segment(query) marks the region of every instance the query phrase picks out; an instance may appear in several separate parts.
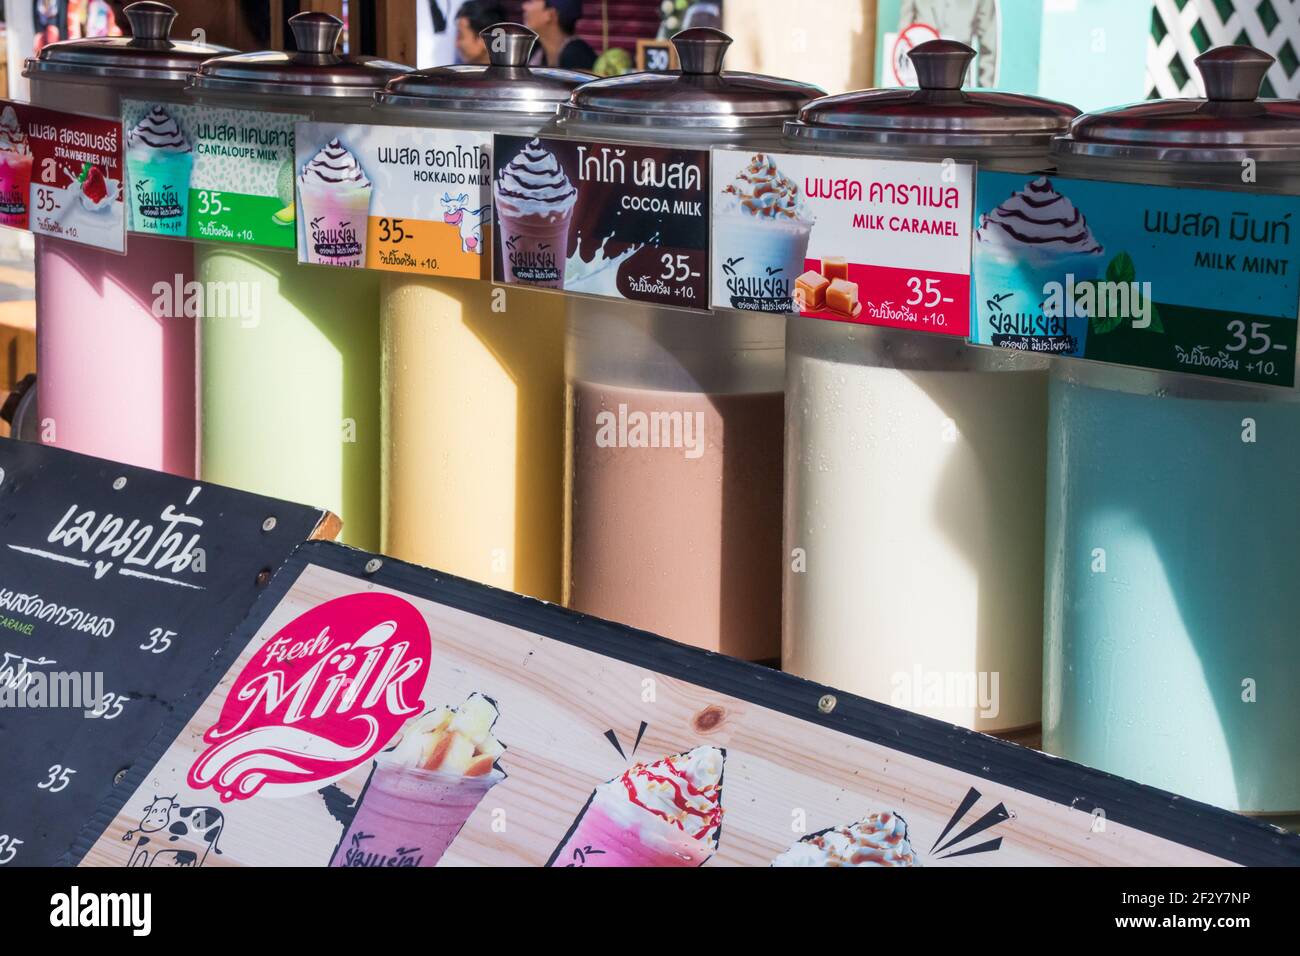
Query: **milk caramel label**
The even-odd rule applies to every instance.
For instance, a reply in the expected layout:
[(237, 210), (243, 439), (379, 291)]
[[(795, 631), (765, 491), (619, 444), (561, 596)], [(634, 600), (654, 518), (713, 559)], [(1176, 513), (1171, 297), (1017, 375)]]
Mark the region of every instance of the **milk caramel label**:
[(713, 153), (712, 305), (716, 308), (788, 314), (965, 336), (969, 322), (969, 254), (973, 167), (954, 163), (916, 163), (718, 150)]
[(976, 344), (1263, 384), (1294, 386), (1300, 268), (1300, 197), (1140, 185), (1033, 175), (985, 172), (980, 176), (974, 249), (974, 299), (977, 316), (970, 339)]

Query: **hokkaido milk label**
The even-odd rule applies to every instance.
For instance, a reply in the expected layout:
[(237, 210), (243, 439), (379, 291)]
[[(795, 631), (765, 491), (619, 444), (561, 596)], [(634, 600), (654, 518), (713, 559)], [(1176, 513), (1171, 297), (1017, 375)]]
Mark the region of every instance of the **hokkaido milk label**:
[(700, 310), (708, 309), (709, 151), (497, 135), (493, 147), (493, 196), (497, 222), (493, 269), (495, 281)]
[(118, 252), (125, 251), (122, 137), (121, 124), (113, 120), (39, 108), (14, 101), (0, 100), (0, 224)]
[(974, 255), (974, 296), (977, 318), (970, 340), (978, 344), (1271, 385), (1293, 386), (1300, 292), (1300, 197), (1229, 191), (1149, 186), (1020, 174), (983, 173), (979, 180)]
[(242, 670), (222, 683), (226, 693), (217, 722), (202, 735), (206, 747), (189, 769), (187, 783), (194, 791), (212, 787), (223, 801), (244, 800), (261, 794), (280, 797), (315, 791), (367, 761), (391, 741), (407, 719), (422, 713), (421, 693), (429, 671), (432, 638), (421, 614), (407, 601), (386, 593), (362, 593), (339, 597), (313, 608), (245, 651)]
[(490, 258), (484, 255), (491, 242), (491, 134), (403, 127), (300, 123), (296, 125), (297, 153), (295, 168), (298, 211), (298, 250), (299, 262), (477, 279), (490, 278)]
[(304, 116), (127, 99), (122, 102), (123, 123), (127, 138), (127, 163), (131, 180), (131, 231), (188, 237), (194, 239), (292, 249), (295, 245), (294, 190), (294, 124)]
[(966, 337), (969, 326), (969, 287), (973, 168), (970, 164), (902, 162), (719, 150), (713, 152), (712, 305), (717, 308), (776, 313), (798, 313), (809, 317), (917, 330)]

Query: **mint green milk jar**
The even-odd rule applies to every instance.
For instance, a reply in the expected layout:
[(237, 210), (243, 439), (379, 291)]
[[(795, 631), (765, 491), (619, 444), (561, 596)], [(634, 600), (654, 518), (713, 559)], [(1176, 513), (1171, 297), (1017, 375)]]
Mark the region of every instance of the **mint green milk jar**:
[[(252, 315), (206, 315), (200, 323), (198, 473), (203, 479), (268, 495), (330, 508), (344, 520), (343, 541), (356, 547), (379, 548), (380, 352), (378, 274), (350, 267), (299, 265), (295, 251), (226, 243), (199, 243), (195, 255), (195, 277), (207, 287), (233, 290)], [(192, 81), (191, 92), (200, 106), (296, 115), (320, 122), (372, 122), (373, 95), (410, 67), (371, 58), (336, 55), (342, 21), (322, 13), (303, 13), (289, 19), (298, 52), (262, 52), (215, 58), (204, 63)], [(287, 176), (282, 201), (292, 201), (292, 177)], [(294, 230), (293, 217), (286, 215), (285, 230)], [(283, 171), (297, 173), (296, 162)]]
[[(1204, 377), (1062, 359), (1054, 368), (1050, 385), (1044, 731), (1046, 751), (1222, 807), (1276, 818), (1300, 812), (1300, 589), (1296, 580), (1296, 555), (1300, 550), (1300, 398), (1294, 389), (1231, 383)], [(1157, 101), (1085, 116), (1053, 144), (1052, 155), (1062, 177), (1236, 191), (1243, 204), (1264, 194), (1300, 194), (1300, 102), (1255, 99), (1271, 57), (1249, 47), (1223, 47), (1198, 58), (1209, 99)], [(1187, 262), (1181, 280), (1230, 283), (1243, 314), (1260, 294), (1260, 280), (1234, 271), (1211, 272)], [(1188, 191), (1167, 191), (1149, 204), (1154, 209), (1180, 208), (1201, 213), (1209, 204)], [(1251, 334), (1278, 336), (1285, 323), (1243, 325), (1247, 349), (1256, 348)], [(1293, 364), (1293, 352), (1268, 349), (1268, 360)], [(1163, 327), (1192, 318), (1170, 309)], [(1234, 316), (1218, 314), (1213, 320), (1227, 325)]]

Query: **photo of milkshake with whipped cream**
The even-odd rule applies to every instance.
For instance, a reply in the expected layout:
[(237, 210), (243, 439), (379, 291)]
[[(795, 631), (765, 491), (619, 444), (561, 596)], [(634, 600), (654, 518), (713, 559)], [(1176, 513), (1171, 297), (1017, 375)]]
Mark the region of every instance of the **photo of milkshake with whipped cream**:
[(499, 712), (494, 700), (474, 692), (458, 707), (438, 707), (420, 717), (405, 729), (398, 746), (375, 757), (375, 765), (352, 820), (330, 863), (331, 867), (435, 867), (489, 791), (507, 777), (495, 764), (506, 748), (492, 733)]
[(495, 212), (498, 227), (502, 272), (496, 281), (563, 289), (571, 223), (578, 194), (554, 154), (547, 150), (538, 139), (534, 139), (501, 170), (494, 184)]
[(871, 813), (855, 823), (830, 828), (806, 836), (772, 861), (772, 867), (912, 867), (921, 865), (909, 841), (907, 824), (898, 814), (885, 811)]
[[(974, 298), (983, 325), (990, 324), (995, 329), (992, 344), (1010, 345), (1030, 335), (1041, 340), (1035, 350), (1074, 355), (1084, 354), (1089, 318), (1069, 309), (1063, 317), (1043, 317), (1043, 306), (1049, 282), (1065, 285), (1071, 275), (1075, 286), (1100, 279), (1105, 265), (1102, 247), (1089, 228), (1082, 212), (1065, 196), (1057, 191), (1048, 178), (1039, 176), (982, 215), (975, 233), (973, 270)], [(1005, 331), (996, 332), (999, 323)]]
[(28, 214), (33, 157), (28, 139), (15, 110), (10, 106), (5, 106), (0, 116), (0, 224), (23, 229), (28, 228)]
[(335, 136), (306, 164), (298, 178), (298, 215), (303, 233), (303, 261), (313, 264), (360, 268), (365, 266), (366, 240), (373, 186), (356, 157)]
[(721, 201), (714, 205), (712, 303), (718, 307), (785, 314), (798, 311), (794, 301), (795, 281), (803, 273), (813, 221), (798, 184), (781, 172), (772, 156), (758, 152), (720, 191)]
[(131, 185), (129, 206), (130, 228), (137, 232), (183, 237), (187, 231), (190, 181), (194, 158), (191, 145), (176, 119), (162, 105), (155, 105), (130, 131), (127, 137), (126, 163)]
[(650, 764), (638, 764), (597, 788), (573, 827), (547, 864), (554, 867), (700, 867), (717, 850), (722, 817), (721, 790), (725, 750), (705, 745), (682, 754), (673, 755)]

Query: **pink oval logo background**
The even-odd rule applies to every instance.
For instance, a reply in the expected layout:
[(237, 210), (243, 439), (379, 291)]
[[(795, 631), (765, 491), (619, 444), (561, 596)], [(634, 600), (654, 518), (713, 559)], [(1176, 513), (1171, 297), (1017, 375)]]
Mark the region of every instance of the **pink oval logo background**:
[(410, 602), (391, 594), (363, 593), (332, 599), (297, 617), (262, 645), (240, 673), (227, 694), (217, 723), (203, 734), (207, 747), (190, 768), (186, 782), (195, 790), (212, 787), (224, 802), (257, 796), (284, 797), (314, 791), (342, 777), (371, 758), (387, 745), (408, 719), (424, 711), (422, 695), (429, 671), (432, 638), (423, 617)]

